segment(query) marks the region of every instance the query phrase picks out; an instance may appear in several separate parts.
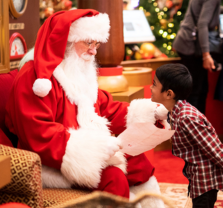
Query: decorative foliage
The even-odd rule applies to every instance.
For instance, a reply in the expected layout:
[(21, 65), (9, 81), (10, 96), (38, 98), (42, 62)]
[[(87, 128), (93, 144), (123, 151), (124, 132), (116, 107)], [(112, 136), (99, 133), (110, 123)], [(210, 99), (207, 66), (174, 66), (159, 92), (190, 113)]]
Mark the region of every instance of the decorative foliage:
[(58, 11), (64, 10), (68, 10), (75, 6), (76, 6), (76, 0), (40, 0), (40, 17), (41, 25), (44, 22), (46, 18), (47, 18), (54, 13)]
[(139, 6), (138, 9), (143, 10), (150, 25), (154, 35), (156, 38), (156, 42), (155, 40), (154, 44), (161, 52), (165, 54), (169, 57), (173, 57), (177, 56), (176, 52), (173, 50), (172, 45), (174, 38), (175, 38), (180, 26), (180, 22), (183, 20), (189, 1), (189, 0), (153, 0), (140, 0)]

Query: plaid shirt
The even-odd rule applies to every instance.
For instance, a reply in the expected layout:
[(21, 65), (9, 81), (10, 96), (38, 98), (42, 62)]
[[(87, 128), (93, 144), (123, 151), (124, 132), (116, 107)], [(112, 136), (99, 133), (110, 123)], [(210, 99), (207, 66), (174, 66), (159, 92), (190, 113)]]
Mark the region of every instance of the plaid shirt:
[(175, 131), (175, 133), (172, 138), (172, 149), (174, 155), (181, 158), (186, 161), (187, 165), (185, 168), (186, 175), (190, 182), (190, 197), (193, 198), (197, 197), (206, 192), (212, 189), (223, 190), (223, 145), (220, 141), (214, 129), (211, 124), (204, 115), (195, 108), (185, 101), (179, 100), (174, 107), (172, 111), (169, 115), (170, 122), (172, 127)]

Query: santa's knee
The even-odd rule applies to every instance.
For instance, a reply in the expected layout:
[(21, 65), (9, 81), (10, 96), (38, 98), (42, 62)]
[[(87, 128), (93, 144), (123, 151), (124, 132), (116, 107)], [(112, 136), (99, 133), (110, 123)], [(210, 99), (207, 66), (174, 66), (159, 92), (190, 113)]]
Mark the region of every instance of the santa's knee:
[(129, 198), (129, 185), (125, 175), (122, 170), (118, 168), (113, 166), (110, 166), (108, 167), (102, 171), (101, 178), (101, 180), (97, 189), (98, 190), (104, 191), (117, 195), (124, 197)]

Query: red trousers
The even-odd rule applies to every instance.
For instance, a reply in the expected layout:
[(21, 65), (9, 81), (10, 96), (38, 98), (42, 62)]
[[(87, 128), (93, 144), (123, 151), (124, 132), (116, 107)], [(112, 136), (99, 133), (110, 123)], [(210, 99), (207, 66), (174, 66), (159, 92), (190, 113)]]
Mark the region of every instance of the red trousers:
[(112, 166), (107, 167), (107, 168), (102, 171), (101, 180), (97, 189), (94, 190), (97, 190), (104, 191), (117, 195), (124, 197), (129, 198), (129, 186), (138, 185), (139, 185), (149, 180), (149, 178), (153, 175), (154, 171), (154, 167), (151, 164), (147, 158), (144, 153), (137, 156), (131, 156), (127, 155), (126, 157), (127, 161), (127, 172), (129, 172), (125, 175), (119, 168)]

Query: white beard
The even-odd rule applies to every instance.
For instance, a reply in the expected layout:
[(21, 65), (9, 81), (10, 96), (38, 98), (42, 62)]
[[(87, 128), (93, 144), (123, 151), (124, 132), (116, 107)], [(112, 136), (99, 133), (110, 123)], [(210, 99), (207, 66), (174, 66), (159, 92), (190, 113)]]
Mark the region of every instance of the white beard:
[(96, 57), (83, 53), (80, 58), (74, 50), (72, 52), (66, 53), (65, 57), (61, 64), (65, 74), (68, 79), (74, 87), (76, 92), (80, 95), (84, 95), (93, 102), (93, 104), (96, 102), (97, 98), (98, 83), (97, 82), (97, 67), (95, 62), (95, 58)]

